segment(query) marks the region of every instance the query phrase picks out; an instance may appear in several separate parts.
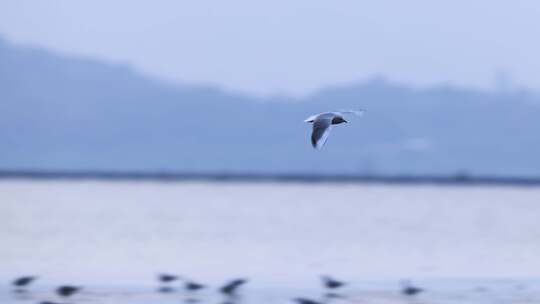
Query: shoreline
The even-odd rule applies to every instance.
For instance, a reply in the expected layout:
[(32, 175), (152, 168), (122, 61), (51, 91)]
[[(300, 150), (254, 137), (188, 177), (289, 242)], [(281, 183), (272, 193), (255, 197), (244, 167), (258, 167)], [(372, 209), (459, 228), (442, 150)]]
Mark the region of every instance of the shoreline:
[(269, 182), (278, 183), (343, 183), (376, 184), (419, 185), (425, 184), (446, 185), (482, 185), (540, 187), (540, 177), (468, 175), (464, 174), (448, 175), (364, 175), (342, 174), (314, 174), (302, 173), (280, 174), (254, 173), (222, 172), (198, 173), (191, 172), (155, 171), (81, 171), (43, 170), (0, 170), (0, 180), (94, 180), (117, 181), (155, 181), (190, 182), (194, 181), (213, 182), (240, 182), (263, 183)]

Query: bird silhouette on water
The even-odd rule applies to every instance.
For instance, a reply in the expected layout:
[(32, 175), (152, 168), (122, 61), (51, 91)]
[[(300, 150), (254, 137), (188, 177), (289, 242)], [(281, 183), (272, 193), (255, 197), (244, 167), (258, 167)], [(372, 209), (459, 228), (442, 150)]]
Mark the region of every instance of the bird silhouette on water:
[(192, 281), (189, 280), (185, 282), (184, 287), (187, 291), (197, 291), (206, 287), (206, 285), (202, 284)]
[(346, 283), (342, 281), (340, 281), (329, 276), (322, 276), (321, 279), (323, 283), (324, 286), (329, 289), (336, 289), (346, 285)]
[(422, 292), (424, 292), (424, 289), (415, 286), (409, 281), (403, 281), (401, 282), (402, 288), (401, 292), (403, 295), (410, 296), (414, 296)]
[(38, 278), (34, 276), (24, 276), (22, 277), (16, 278), (16, 279), (12, 281), (12, 285), (16, 288), (15, 291), (18, 292), (23, 292), (27, 290), (25, 288)]
[(34, 276), (24, 276), (16, 279), (12, 282), (12, 285), (19, 287), (23, 287), (28, 285), (38, 278)]
[(226, 284), (220, 288), (220, 292), (224, 294), (229, 296), (233, 296), (235, 295), (238, 288), (242, 285), (248, 282), (247, 281), (246, 279), (234, 279)]
[(176, 275), (172, 274), (162, 273), (157, 276), (158, 281), (163, 284), (165, 284), (165, 286), (164, 286), (159, 287), (157, 291), (161, 293), (170, 293), (175, 291), (175, 289), (174, 288), (170, 286), (166, 286), (168, 284), (175, 281), (180, 279), (180, 277)]
[(292, 300), (299, 304), (324, 304), (321, 302), (310, 299), (304, 298), (296, 298)]
[(332, 291), (346, 285), (346, 283), (342, 281), (336, 279), (326, 275), (325, 276), (321, 276), (321, 279), (324, 287), (330, 291), (324, 295), (325, 301), (329, 301), (331, 299), (344, 298), (344, 296), (338, 293)]
[(158, 276), (158, 280), (163, 283), (169, 283), (177, 280), (180, 278), (176, 275), (170, 274), (159, 274)]
[(82, 288), (82, 287), (66, 285), (65, 286), (61, 286), (56, 289), (56, 292), (59, 296), (64, 297), (69, 297), (79, 292)]

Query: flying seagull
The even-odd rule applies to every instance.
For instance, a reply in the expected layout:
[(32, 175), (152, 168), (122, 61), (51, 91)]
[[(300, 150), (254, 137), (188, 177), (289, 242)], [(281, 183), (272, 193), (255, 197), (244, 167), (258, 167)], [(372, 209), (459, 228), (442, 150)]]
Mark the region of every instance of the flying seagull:
[(312, 123), (313, 127), (311, 138), (312, 146), (316, 149), (321, 149), (325, 143), (329, 135), (333, 125), (335, 125), (348, 122), (344, 118), (344, 114), (353, 114), (359, 116), (363, 115), (364, 110), (349, 110), (345, 111), (326, 112), (310, 116), (304, 121), (308, 123)]

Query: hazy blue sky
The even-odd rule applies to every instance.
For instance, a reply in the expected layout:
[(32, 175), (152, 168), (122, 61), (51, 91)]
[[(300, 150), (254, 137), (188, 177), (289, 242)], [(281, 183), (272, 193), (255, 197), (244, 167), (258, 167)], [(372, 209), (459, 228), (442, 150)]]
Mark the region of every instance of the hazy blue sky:
[(15, 42), (42, 46), (67, 53), (87, 55), (114, 62), (129, 63), (146, 73), (176, 82), (213, 83), (231, 89), (257, 93), (276, 93), (303, 94), (322, 86), (363, 80), (378, 74), (397, 81), (420, 86), (445, 82), (481, 88), (493, 88), (496, 73), (510, 75), (513, 82), (540, 90), (540, 0), (519, 1), (467, 0), (437, 1), (428, 0), (388, 1), (329, 1), (325, 0), (273, 1), (195, 1), (161, 0), (157, 1), (109, 0), (78, 1), (74, 0), (35, 1), (30, 0), (1, 0), (0, 5), (0, 34)]

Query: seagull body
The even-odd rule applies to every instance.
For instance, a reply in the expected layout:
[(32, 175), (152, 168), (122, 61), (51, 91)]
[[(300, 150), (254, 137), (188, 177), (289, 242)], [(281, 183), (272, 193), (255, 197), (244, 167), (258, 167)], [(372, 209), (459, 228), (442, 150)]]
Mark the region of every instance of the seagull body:
[(423, 292), (423, 289), (416, 287), (412, 286), (408, 286), (403, 289), (402, 292), (405, 295), (412, 296), (417, 294)]
[(34, 281), (37, 277), (31, 276), (24, 276), (16, 279), (12, 282), (12, 285), (19, 287), (27, 286), (28, 285)]
[(299, 304), (322, 304), (322, 302), (320, 302), (313, 300), (305, 298), (296, 298), (292, 300)]
[(245, 279), (236, 279), (231, 281), (222, 287), (221, 286), (220, 290), (223, 294), (230, 295), (234, 295), (238, 287), (239, 287), (247, 282), (247, 280)]
[(57, 288), (56, 293), (60, 296), (64, 297), (68, 297), (80, 291), (83, 288), (79, 287), (66, 285), (67, 286), (61, 286)]
[(186, 290), (191, 291), (197, 291), (197, 290), (205, 288), (206, 286), (202, 284), (192, 281), (187, 281), (184, 286)]
[(416, 295), (424, 291), (424, 289), (417, 287), (412, 285), (410, 281), (403, 281), (402, 284), (402, 293), (403, 295), (412, 296)]
[(349, 110), (347, 111), (325, 112), (308, 117), (304, 122), (311, 123), (313, 125), (311, 137), (311, 142), (313, 147), (318, 150), (322, 148), (327, 140), (333, 125), (335, 125), (348, 122), (344, 118), (344, 114), (354, 114), (360, 116), (365, 112), (362, 110)]
[(179, 279), (180, 278), (176, 275), (168, 274), (162, 274), (158, 275), (158, 280), (164, 283), (166, 283), (174, 281)]
[(335, 289), (344, 286), (346, 283), (335, 279), (329, 276), (322, 276), (321, 278), (324, 286), (329, 289)]

